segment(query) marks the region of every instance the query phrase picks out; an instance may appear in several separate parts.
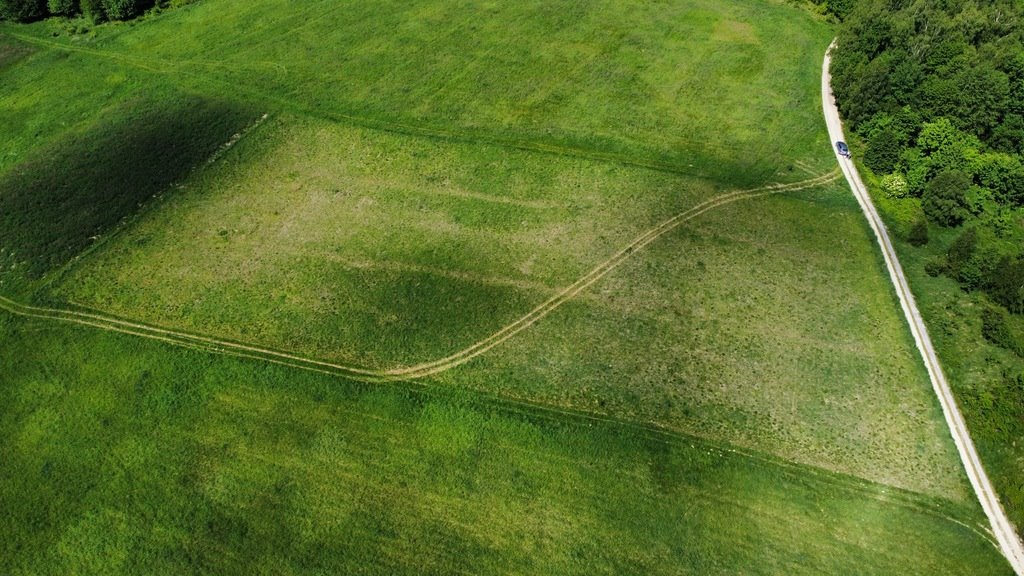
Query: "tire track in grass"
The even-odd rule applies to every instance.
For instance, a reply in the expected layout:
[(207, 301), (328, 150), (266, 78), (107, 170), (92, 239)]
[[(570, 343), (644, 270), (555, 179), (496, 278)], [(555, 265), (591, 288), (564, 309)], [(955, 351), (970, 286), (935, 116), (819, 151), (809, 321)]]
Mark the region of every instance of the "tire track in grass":
[(787, 191), (795, 191), (820, 185), (838, 179), (839, 171), (833, 171), (827, 174), (805, 181), (787, 185), (775, 185), (759, 189), (726, 193), (703, 202), (667, 220), (641, 235), (575, 282), (519, 319), (484, 339), (454, 354), (434, 361), (403, 368), (396, 368), (384, 371), (389, 375), (418, 378), (446, 370), (466, 362), (484, 353), (529, 327), (574, 297), (612, 271), (637, 252), (683, 223), (717, 207), (740, 200)]
[(335, 363), (251, 344), (165, 328), (99, 313), (26, 305), (0, 295), (0, 308), (17, 316), (57, 321), (140, 337), (205, 351), (265, 361), (370, 382), (392, 382), (418, 379), (452, 369), (485, 353), (535, 324), (611, 272), (642, 249), (690, 219), (732, 202), (815, 187), (837, 180), (840, 175), (838, 169), (820, 176), (791, 184), (775, 184), (756, 189), (728, 192), (702, 202), (666, 220), (639, 236), (578, 280), (516, 320), (487, 337), (446, 357), (414, 365), (383, 369), (376, 369)]

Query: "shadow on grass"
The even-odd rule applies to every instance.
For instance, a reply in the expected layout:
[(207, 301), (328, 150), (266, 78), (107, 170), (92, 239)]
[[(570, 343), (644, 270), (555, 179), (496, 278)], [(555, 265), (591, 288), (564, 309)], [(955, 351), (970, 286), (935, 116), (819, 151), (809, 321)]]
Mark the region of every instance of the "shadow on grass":
[(57, 143), (35, 151), (30, 157), (0, 177), (0, 263), (10, 271), (12, 263), (20, 276), (29, 280), (36, 279), (70, 261), (96, 238), (109, 232), (120, 222), (137, 211), (148, 199), (182, 179), (194, 168), (207, 161), (215, 151), (254, 118), (255, 114), (230, 103), (192, 98), (170, 100), (143, 99), (130, 102), (102, 114), (86, 128), (69, 133)]
[(23, 44), (15, 43), (8, 38), (0, 34), (0, 70), (7, 68), (22, 58), (30, 54), (32, 50)]

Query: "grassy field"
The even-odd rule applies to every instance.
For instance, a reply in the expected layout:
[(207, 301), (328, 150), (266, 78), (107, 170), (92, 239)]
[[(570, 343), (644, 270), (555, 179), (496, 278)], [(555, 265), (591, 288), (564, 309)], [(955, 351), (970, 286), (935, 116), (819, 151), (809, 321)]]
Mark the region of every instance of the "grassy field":
[(993, 545), (975, 530), (983, 520), (976, 509), (902, 491), (640, 427), (486, 401), (457, 393), (368, 385), (200, 353), (86, 329), (67, 329), (0, 316), (1, 373), (0, 452), (0, 568), (5, 574), (54, 573), (302, 573), (769, 574), (1010, 574)]
[[(58, 571), (284, 572), (817, 573), (1006, 573), (996, 549), (975, 531), (980, 517), (856, 203), (839, 185), (824, 184), (721, 206), (667, 233), (521, 334), (467, 364), (413, 384), (378, 387), (0, 314), (2, 454), (3, 559), (13, 572)], [(142, 20), (68, 37), (59, 23), (0, 29), (0, 266), (0, 294), (57, 307), (75, 307), (362, 367), (389, 368), (437, 359), (486, 338), (605, 262), (638, 235), (716, 195), (826, 175), (835, 167), (817, 106), (820, 58), (832, 32), (796, 7), (754, 0), (724, 3), (700, 0), (631, 6), (615, 3), (310, 2), (209, 0)]]
[(843, 471), (890, 484), (959, 499), (971, 499), (941, 417), (916, 358), (874, 254), (861, 218), (841, 184), (830, 187), (730, 205), (709, 213), (652, 246), (580, 300), (506, 346), (478, 359), (472, 370), (452, 371), (439, 377), (447, 382), (652, 422), (777, 453), (789, 459)]
[[(74, 268), (55, 289), (58, 300), (158, 324), (364, 366), (393, 367), (442, 358), (494, 333), (593, 268), (638, 234), (716, 192), (714, 183), (651, 170), (468, 144), (445, 144), (285, 117), (273, 120), (243, 141), (215, 167)], [(915, 359), (856, 208), (840, 185), (719, 208), (658, 241), (573, 303), (468, 367), (443, 379), (457, 386), (633, 418), (766, 450), (800, 461), (957, 499), (970, 498), (928, 388), (904, 383), (927, 381)]]

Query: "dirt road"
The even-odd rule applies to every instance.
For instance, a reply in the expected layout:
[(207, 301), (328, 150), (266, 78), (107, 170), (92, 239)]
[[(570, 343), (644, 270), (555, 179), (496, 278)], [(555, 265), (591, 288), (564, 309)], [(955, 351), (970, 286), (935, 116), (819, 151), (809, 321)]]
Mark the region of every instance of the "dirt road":
[(926, 328), (909, 287), (885, 226), (876, 210), (852, 160), (839, 155), (834, 146), (835, 141), (845, 141), (840, 117), (831, 90), (830, 55), (835, 46), (834, 41), (824, 57), (822, 73), (822, 96), (824, 113), (836, 158), (879, 243), (893, 284), (938, 398), (951, 433), (972, 486), (988, 518), (1001, 550), (1007, 558), (1018, 576), (1024, 576), (1024, 547), (1013, 526), (1007, 517), (982, 466), (964, 420), (939, 364)]

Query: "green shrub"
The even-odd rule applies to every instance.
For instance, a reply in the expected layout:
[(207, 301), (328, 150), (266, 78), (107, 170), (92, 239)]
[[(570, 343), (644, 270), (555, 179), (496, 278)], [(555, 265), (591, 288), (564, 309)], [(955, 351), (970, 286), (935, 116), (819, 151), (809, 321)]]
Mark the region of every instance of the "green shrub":
[(947, 273), (955, 277), (959, 275), (960, 270), (966, 266), (973, 258), (975, 254), (977, 246), (977, 231), (973, 228), (969, 228), (957, 237), (947, 250), (945, 262), (947, 267)]
[(1004, 375), (1004, 381), (1006, 388), (1009, 392), (1016, 400), (1015, 404), (1020, 412), (1024, 412), (1024, 371), (1005, 370)]
[(883, 177), (880, 184), (882, 189), (888, 198), (902, 198), (907, 196), (910, 190), (909, 185), (906, 179), (902, 174), (896, 173), (892, 173)]
[(948, 265), (945, 259), (940, 257), (935, 257), (926, 262), (924, 269), (927, 274), (932, 277), (937, 277), (948, 273)]
[(982, 335), (987, 341), (1017, 353), (1021, 352), (1022, 344), (1017, 342), (1010, 328), (1009, 321), (1009, 315), (1005, 309), (1000, 306), (992, 304), (987, 304), (982, 308), (981, 315), (982, 326), (981, 331)]
[(923, 218), (916, 221), (910, 230), (908, 237), (908, 242), (912, 245), (918, 247), (926, 245), (929, 240), (927, 221)]

